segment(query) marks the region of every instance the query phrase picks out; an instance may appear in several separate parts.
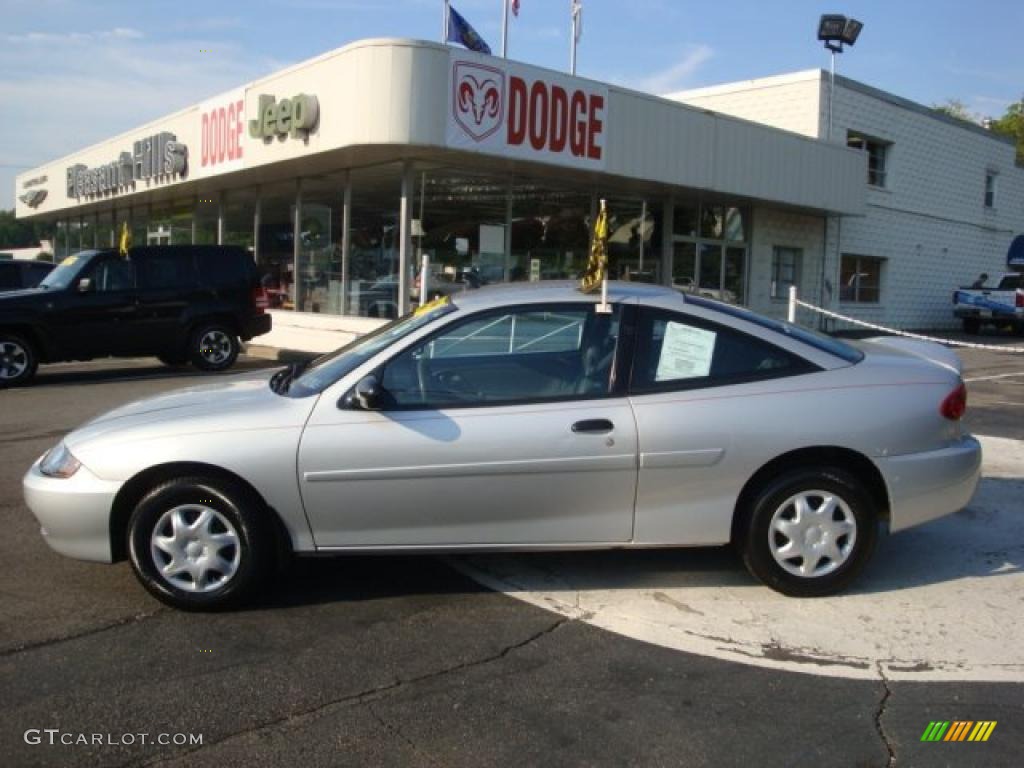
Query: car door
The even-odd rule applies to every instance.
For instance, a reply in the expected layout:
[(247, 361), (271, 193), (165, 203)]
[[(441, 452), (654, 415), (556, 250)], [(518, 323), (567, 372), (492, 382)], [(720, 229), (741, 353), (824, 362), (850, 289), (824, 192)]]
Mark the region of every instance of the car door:
[(454, 321), (433, 336), (396, 354), (376, 372), (386, 401), (381, 410), (365, 411), (322, 397), (308, 422), (300, 447), (298, 467), (302, 496), (318, 547), (339, 548), (621, 544), (631, 539), (636, 475), (636, 430), (629, 402), (614, 376), (622, 307), (610, 315), (598, 315), (591, 303), (562, 306), (530, 306), (489, 312)]
[(191, 303), (201, 301), (195, 262), (195, 248), (186, 246), (180, 247), (171, 246), (144, 249), (135, 256), (138, 270), (139, 286), (139, 307), (138, 324), (147, 352), (154, 353), (172, 349), (183, 348), (186, 340), (183, 336), (185, 314)]
[(809, 362), (767, 341), (699, 316), (646, 307), (639, 312), (635, 358), (629, 388), (639, 435), (639, 464), (636, 506), (635, 541), (646, 544), (714, 545), (729, 541), (736, 500), (744, 484), (763, 463), (774, 457), (773, 448), (784, 444), (784, 435), (766, 434), (759, 426), (770, 412), (776, 422), (787, 409), (794, 412), (786, 418), (799, 419), (799, 398), (780, 397), (774, 379), (810, 373), (818, 369)]
[[(48, 311), (49, 323), (55, 338), (67, 357), (74, 358), (135, 354), (143, 341), (136, 323), (138, 315), (138, 297), (134, 262), (114, 254), (96, 256), (75, 282), (55, 300), (53, 308)], [(78, 281), (89, 280), (84, 289), (80, 291)]]

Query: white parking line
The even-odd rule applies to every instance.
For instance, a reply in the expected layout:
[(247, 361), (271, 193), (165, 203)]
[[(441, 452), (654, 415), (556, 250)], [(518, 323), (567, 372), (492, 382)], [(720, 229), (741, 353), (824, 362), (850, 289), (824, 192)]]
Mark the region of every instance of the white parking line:
[(1016, 372), (1014, 373), (1010, 373), (987, 376), (969, 378), (964, 380), (967, 383), (982, 381), (994, 380), (1013, 377), (1024, 377), (1024, 372)]

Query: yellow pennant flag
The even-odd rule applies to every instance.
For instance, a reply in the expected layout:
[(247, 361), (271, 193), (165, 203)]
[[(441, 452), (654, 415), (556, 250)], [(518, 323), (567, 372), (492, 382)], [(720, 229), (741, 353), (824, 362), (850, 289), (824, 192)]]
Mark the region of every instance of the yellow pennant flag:
[(123, 257), (127, 257), (131, 244), (131, 232), (126, 221), (122, 223), (122, 228), (119, 239), (119, 254)]
[(598, 288), (607, 275), (608, 263), (608, 219), (606, 202), (602, 199), (600, 210), (594, 228), (587, 267), (580, 281), (580, 289), (585, 293), (590, 293)]

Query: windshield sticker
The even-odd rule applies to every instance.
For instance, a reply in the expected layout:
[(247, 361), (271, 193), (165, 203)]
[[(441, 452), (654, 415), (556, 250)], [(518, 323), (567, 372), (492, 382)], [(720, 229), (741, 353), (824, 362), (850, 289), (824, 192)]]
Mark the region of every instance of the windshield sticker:
[(670, 321), (666, 325), (661, 351), (655, 378), (656, 381), (664, 381), (703, 377), (709, 375), (717, 333)]
[(413, 313), (414, 316), (421, 316), (433, 311), (434, 310), (446, 306), (450, 301), (450, 296), (441, 296), (415, 309)]
[(79, 257), (76, 256), (67, 256), (60, 264), (60, 266), (70, 266), (76, 263)]

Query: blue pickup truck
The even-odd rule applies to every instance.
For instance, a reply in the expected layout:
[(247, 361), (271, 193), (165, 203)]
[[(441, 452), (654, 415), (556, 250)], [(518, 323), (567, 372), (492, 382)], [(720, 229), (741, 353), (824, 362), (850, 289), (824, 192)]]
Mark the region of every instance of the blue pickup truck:
[(999, 327), (1004, 326), (1011, 327), (1019, 334), (1024, 335), (1024, 275), (1017, 273), (1007, 273), (1000, 278), (995, 287), (965, 288), (958, 289), (953, 293), (954, 315), (962, 321), (964, 330), (967, 334), (977, 334), (983, 325), (990, 324)]

